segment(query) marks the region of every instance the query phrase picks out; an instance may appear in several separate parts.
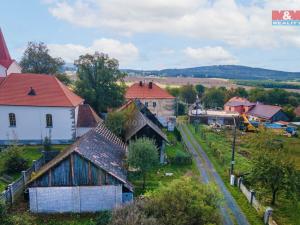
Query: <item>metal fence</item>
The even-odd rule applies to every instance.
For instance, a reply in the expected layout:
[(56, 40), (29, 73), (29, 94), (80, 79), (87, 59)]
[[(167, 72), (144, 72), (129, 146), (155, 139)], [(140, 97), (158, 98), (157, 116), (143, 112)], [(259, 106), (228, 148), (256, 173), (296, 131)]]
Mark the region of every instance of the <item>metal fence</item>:
[(25, 171), (22, 171), (21, 176), (21, 177), (16, 180), (12, 183), (8, 185), (7, 189), (0, 194), (0, 199), (8, 204), (13, 204), (17, 198), (21, 196), (23, 194), (25, 187), (26, 183), (31, 179), (32, 173), (37, 171), (46, 163), (55, 157), (59, 152), (60, 151), (55, 151), (47, 152), (43, 151), (43, 156), (37, 160), (33, 160), (33, 162), (32, 166)]
[(256, 199), (254, 190), (248, 190), (246, 186), (243, 183), (243, 181), (241, 177), (237, 179), (238, 188), (240, 189), (240, 190), (245, 196), (249, 202), (256, 210), (259, 214), (263, 214), (264, 224), (271, 225), (277, 225), (277, 224), (272, 217), (272, 213), (273, 211), (271, 207), (266, 207), (264, 206)]

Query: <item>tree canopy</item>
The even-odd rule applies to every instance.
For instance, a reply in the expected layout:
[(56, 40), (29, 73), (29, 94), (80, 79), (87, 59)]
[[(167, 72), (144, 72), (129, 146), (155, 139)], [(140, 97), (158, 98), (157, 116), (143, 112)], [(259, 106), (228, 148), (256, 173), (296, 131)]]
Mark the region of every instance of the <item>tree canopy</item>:
[(129, 147), (128, 162), (130, 166), (139, 170), (143, 176), (143, 189), (145, 188), (146, 176), (146, 174), (158, 164), (158, 150), (154, 142), (154, 140), (147, 138), (139, 138), (139, 139), (132, 141), (129, 143)]
[(125, 87), (124, 80), (125, 74), (119, 70), (119, 62), (115, 59), (111, 59), (108, 55), (101, 53), (96, 53), (92, 55), (88, 54), (80, 56), (78, 60), (75, 61), (75, 65), (77, 66), (77, 74), (78, 78), (75, 84), (75, 89), (76, 93), (83, 97), (98, 113), (102, 112), (106, 112), (109, 108), (113, 108), (118, 107), (123, 104), (124, 100)]
[(206, 108), (212, 108), (223, 107), (225, 102), (225, 100), (226, 88), (225, 90), (222, 88), (209, 88), (204, 94), (202, 100)]
[(165, 186), (162, 186), (153, 192), (147, 193), (143, 200), (138, 200), (130, 204), (114, 210), (112, 215), (112, 219), (110, 225), (142, 225), (140, 224), (150, 225), (214, 225), (221, 224), (221, 222), (219, 213), (220, 197), (219, 193), (214, 186), (202, 184), (187, 177), (183, 177), (183, 178), (172, 181)]
[(42, 42), (37, 43), (35, 42), (29, 42), (27, 47), (21, 59), (20, 64), (23, 73), (30, 73), (47, 74), (52, 75), (56, 74), (61, 73), (61, 71), (62, 67), (65, 63), (62, 58), (56, 58), (52, 57), (49, 53), (49, 50), (46, 45)]
[(299, 185), (299, 172), (295, 168), (294, 162), (288, 157), (286, 153), (287, 149), (285, 149), (282, 140), (278, 139), (277, 135), (274, 134), (273, 131), (261, 129), (259, 133), (255, 134), (250, 141), (254, 150), (252, 161), (252, 168), (250, 174), (250, 180), (254, 187), (258, 186), (262, 189), (270, 193), (271, 200), (271, 204), (274, 205), (279, 192), (283, 192), (290, 193), (286, 196), (297, 196), (297, 190), (300, 186)]
[(196, 100), (197, 96), (197, 93), (193, 85), (189, 84), (182, 86), (181, 89), (180, 95), (181, 99), (189, 104), (193, 104)]

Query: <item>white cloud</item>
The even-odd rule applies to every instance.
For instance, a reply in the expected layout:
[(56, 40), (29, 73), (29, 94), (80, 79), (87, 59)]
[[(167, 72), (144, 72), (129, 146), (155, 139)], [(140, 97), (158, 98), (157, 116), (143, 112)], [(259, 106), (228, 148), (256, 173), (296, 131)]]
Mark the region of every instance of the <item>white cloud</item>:
[(262, 1), (252, 0), (247, 5), (239, 4), (234, 0), (163, 0), (140, 1), (142, 0), (76, 0), (76, 2), (71, 4), (65, 0), (59, 0), (55, 3), (49, 4), (49, 11), (55, 17), (83, 27), (107, 27), (126, 35), (139, 32), (161, 32), (174, 35), (187, 36), (198, 38), (221, 41), (233, 46), (243, 47), (256, 46), (263, 48), (271, 48), (289, 44), (293, 45), (293, 43), (288, 43), (282, 44), (286, 37), (291, 36), (300, 36), (300, 31), (298, 28), (272, 27), (271, 22), (271, 9), (298, 9), (300, 0), (274, 0)]
[(81, 55), (88, 53), (94, 53), (95, 51), (102, 52), (107, 54), (111, 57), (118, 59), (121, 66), (127, 66), (131, 63), (138, 59), (139, 55), (139, 51), (137, 47), (131, 43), (122, 43), (118, 40), (102, 38), (103, 39), (98, 39), (93, 42), (91, 46), (87, 46), (71, 44), (49, 44), (48, 46), (50, 50), (50, 54), (55, 57), (61, 57), (68, 62), (72, 62), (76, 59)]
[(184, 51), (185, 55), (191, 60), (191, 65), (212, 65), (229, 64), (233, 64), (237, 63), (237, 59), (222, 47), (218, 46), (214, 47), (206, 46), (208, 47), (199, 48), (195, 48), (187, 47)]

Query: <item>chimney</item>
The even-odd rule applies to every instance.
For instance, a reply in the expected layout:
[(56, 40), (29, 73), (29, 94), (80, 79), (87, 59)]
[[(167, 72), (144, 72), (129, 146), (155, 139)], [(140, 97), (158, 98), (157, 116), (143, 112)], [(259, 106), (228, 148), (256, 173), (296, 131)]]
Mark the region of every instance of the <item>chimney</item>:
[(139, 86), (143, 87), (141, 86), (143, 86), (143, 82), (141, 81), (139, 81)]
[(29, 96), (35, 96), (36, 94), (35, 90), (31, 87), (30, 86), (30, 91), (28, 93)]
[(149, 82), (149, 89), (152, 89), (153, 85), (153, 82), (151, 82), (153, 81)]

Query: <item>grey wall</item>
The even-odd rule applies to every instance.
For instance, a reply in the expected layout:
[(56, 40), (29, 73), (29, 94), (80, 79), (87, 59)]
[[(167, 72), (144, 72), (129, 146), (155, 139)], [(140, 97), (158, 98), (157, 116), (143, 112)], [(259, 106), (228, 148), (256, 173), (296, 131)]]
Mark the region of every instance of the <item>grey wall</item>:
[(122, 186), (106, 185), (108, 186), (88, 186), (66, 187), (39, 187), (29, 188), (30, 206), (30, 211), (36, 213), (53, 213), (76, 212), (93, 212), (112, 209), (118, 205), (122, 205)]

